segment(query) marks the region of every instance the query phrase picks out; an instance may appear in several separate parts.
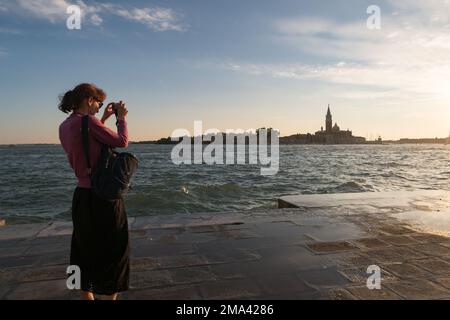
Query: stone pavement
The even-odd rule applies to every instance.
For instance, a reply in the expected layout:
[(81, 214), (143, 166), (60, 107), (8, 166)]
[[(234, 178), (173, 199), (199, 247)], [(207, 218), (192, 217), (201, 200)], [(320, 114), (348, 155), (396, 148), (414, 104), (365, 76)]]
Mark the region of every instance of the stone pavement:
[[(449, 192), (416, 192), (412, 193), (389, 193), (388, 199), (384, 196), (375, 199), (373, 194), (353, 194), (289, 197), (280, 199), (280, 205), (288, 208), (254, 212), (162, 215), (129, 219), (132, 251), (131, 263), (130, 290), (120, 295), (120, 299), (450, 299), (450, 238), (443, 235), (445, 230), (431, 233), (430, 228), (445, 226), (446, 219), (450, 214)], [(0, 299), (77, 299), (79, 294), (66, 288), (65, 282), (70, 246), (71, 223), (56, 222), (48, 224), (14, 225), (0, 228)], [(366, 271), (371, 264), (381, 268), (381, 290), (369, 290), (366, 285), (369, 275)], [(430, 223), (414, 220), (418, 212), (433, 217)], [(436, 214), (442, 223), (436, 223)]]

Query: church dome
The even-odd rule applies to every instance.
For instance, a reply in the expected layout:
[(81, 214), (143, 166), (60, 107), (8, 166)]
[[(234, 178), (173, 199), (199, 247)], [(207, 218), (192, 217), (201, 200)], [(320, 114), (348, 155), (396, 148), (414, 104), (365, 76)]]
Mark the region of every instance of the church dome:
[(337, 124), (336, 122), (335, 124), (332, 129), (332, 130), (337, 132), (341, 130), (340, 129), (338, 125)]

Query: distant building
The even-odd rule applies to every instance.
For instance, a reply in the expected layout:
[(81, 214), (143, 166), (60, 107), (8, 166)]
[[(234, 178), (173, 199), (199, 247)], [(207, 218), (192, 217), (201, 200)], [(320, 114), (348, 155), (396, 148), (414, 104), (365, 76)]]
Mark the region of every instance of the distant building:
[(365, 143), (366, 139), (362, 137), (355, 137), (352, 135), (352, 131), (348, 130), (344, 131), (340, 129), (336, 122), (332, 127), (332, 115), (330, 110), (330, 106), (328, 104), (328, 108), (326, 116), (325, 125), (326, 128), (324, 132), (323, 126), (320, 131), (317, 131), (313, 137), (316, 143), (331, 144), (346, 144)]
[(362, 144), (366, 143), (366, 139), (363, 137), (356, 137), (352, 135), (352, 131), (348, 130), (345, 131), (341, 130), (337, 123), (333, 124), (332, 119), (332, 115), (330, 110), (330, 106), (328, 105), (327, 113), (325, 119), (325, 130), (321, 126), (321, 130), (312, 135), (308, 133), (306, 134), (299, 134), (280, 138), (280, 143), (285, 144)]

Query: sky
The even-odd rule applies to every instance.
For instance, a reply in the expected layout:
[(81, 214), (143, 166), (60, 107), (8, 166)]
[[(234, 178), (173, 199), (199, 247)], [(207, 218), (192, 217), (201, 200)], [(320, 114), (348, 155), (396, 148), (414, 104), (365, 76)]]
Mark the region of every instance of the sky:
[[(253, 129), (261, 127), (272, 127), (280, 130), (281, 136), (318, 131), (324, 124), (327, 107), (330, 103), (333, 119), (343, 130), (350, 129), (354, 135), (374, 139), (380, 135), (383, 139), (447, 137), (450, 129), (450, 0), (369, 0), (304, 1), (300, 0), (195, 0), (137, 1), (0, 0), (0, 144), (37, 143), (59, 143), (58, 126), (68, 116), (57, 109), (58, 96), (81, 82), (95, 83), (108, 93), (107, 102), (125, 100), (129, 113), (127, 118), (130, 141), (152, 140), (169, 136), (175, 129), (184, 128), (193, 133), (194, 120), (203, 120), (203, 129)], [(81, 10), (81, 30), (68, 30), (66, 23), (68, 18), (67, 7), (76, 4)], [(373, 11), (367, 12), (370, 5), (376, 5), (380, 10), (380, 20), (375, 20)], [(379, 21), (379, 28), (368, 27), (368, 18), (371, 26)], [(108, 126), (114, 128), (114, 120), (109, 120)]]

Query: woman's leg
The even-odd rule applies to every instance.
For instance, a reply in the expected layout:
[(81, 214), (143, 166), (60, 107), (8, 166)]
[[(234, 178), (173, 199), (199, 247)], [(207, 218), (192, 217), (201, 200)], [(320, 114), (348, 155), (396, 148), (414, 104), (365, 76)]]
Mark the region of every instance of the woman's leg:
[(80, 290), (81, 300), (94, 300), (94, 296), (92, 292)]
[(74, 193), (72, 204), (72, 214), (73, 228), (70, 256), (70, 265), (75, 265), (80, 267), (81, 271), (81, 283), (80, 298), (83, 300), (94, 300), (94, 296), (92, 292), (89, 291), (91, 276), (87, 274), (90, 269), (90, 263), (93, 255), (90, 251), (92, 247), (92, 226), (90, 215), (91, 190), (77, 187)]
[(124, 206), (123, 199), (112, 201), (106, 201), (98, 197), (93, 193), (93, 210), (94, 229), (97, 230), (96, 236), (93, 242), (96, 244), (97, 250), (95, 265), (97, 277), (94, 277), (94, 292), (105, 293), (108, 295), (103, 295), (98, 299), (105, 300), (117, 300), (118, 292), (128, 290), (129, 274), (129, 239), (127, 218)]

